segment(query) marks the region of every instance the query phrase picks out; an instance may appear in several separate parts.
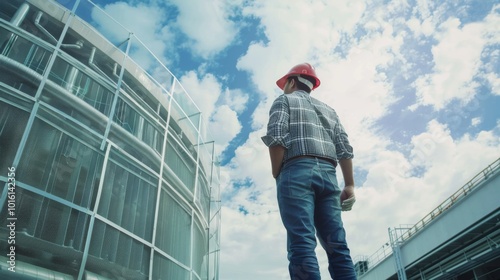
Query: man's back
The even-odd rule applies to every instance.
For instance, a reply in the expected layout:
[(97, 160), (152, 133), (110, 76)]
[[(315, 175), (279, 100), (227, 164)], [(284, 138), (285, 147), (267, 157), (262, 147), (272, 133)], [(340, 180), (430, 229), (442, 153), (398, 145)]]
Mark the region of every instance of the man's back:
[(347, 136), (335, 110), (326, 104), (312, 97), (307, 93), (303, 91), (296, 91), (292, 93), (283, 95), (288, 104), (289, 116), (290, 148), (285, 156), (285, 159), (301, 155), (307, 155), (318, 156), (328, 158), (336, 161), (339, 158), (352, 157), (352, 148), (349, 144)]

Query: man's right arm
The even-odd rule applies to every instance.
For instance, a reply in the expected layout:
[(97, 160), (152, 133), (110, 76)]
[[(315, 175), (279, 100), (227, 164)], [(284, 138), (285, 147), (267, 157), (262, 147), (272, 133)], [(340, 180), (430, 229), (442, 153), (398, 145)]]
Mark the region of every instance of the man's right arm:
[(275, 145), (277, 146), (273, 146), (269, 147), (269, 151), (271, 162), (272, 170), (272, 174), (274, 178), (277, 178), (280, 172), (282, 163), (284, 158), (285, 148), (284, 147), (280, 145)]
[(275, 178), (279, 175), (285, 152), (289, 143), (289, 134), (288, 130), (289, 116), (289, 111), (287, 99), (282, 95), (275, 100), (270, 110), (270, 116), (267, 128), (267, 134), (261, 138), (265, 145), (269, 147), (269, 152), (271, 161), (273, 178)]

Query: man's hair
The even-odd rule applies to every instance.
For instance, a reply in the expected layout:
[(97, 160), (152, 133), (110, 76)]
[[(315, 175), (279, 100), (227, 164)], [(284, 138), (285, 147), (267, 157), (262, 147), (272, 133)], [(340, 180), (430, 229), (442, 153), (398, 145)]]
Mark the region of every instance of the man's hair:
[[(312, 89), (310, 88), (306, 85), (298, 80), (297, 76), (291, 76), (287, 78), (288, 81), (293, 80), (294, 80), (296, 84), (298, 89), (301, 90), (305, 91), (308, 93), (310, 93)], [(300, 77), (304, 78), (311, 82), (313, 86), (315, 85), (316, 81), (314, 78), (307, 75), (300, 75)]]

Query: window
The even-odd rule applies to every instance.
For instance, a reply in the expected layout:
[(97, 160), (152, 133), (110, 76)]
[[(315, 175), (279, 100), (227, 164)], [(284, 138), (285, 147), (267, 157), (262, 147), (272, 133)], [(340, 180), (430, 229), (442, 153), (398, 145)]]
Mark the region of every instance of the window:
[(8, 33), (4, 31), (0, 33), (0, 35), (4, 38), (0, 38), (0, 41), (4, 41), (1, 51), (2, 54), (9, 58), (26, 66), (40, 74), (44, 71), (52, 53), (50, 51), (39, 46), (22, 37), (12, 33)]
[(18, 167), (17, 176), (18, 180), (42, 190), (89, 209), (93, 208), (100, 178), (103, 160), (103, 156), (98, 152), (52, 126), (37, 118), (34, 123), (24, 151)]
[(146, 240), (151, 241), (154, 217), (158, 179), (147, 171), (131, 162), (131, 160), (112, 152), (107, 166), (98, 213), (115, 223)]
[(208, 261), (208, 249), (207, 234), (203, 227), (196, 223), (195, 224), (193, 235), (194, 236), (193, 241), (193, 270), (200, 276), (205, 273), (206, 273), (208, 264), (207, 259)]
[(164, 257), (159, 254), (155, 254), (154, 256), (153, 275), (152, 279), (166, 280), (170, 279), (183, 280), (188, 280), (190, 279), (188, 271), (170, 260)]
[(105, 115), (109, 114), (111, 104), (113, 95), (111, 91), (83, 72), (60, 57), (57, 57), (49, 75), (49, 79), (60, 86), (84, 101)]
[[(129, 236), (110, 226), (99, 220), (96, 220), (94, 226), (89, 249), (89, 258), (87, 262), (87, 269), (96, 273), (115, 279), (145, 279), (148, 274), (149, 268), (150, 252), (150, 248)], [(102, 266), (102, 260), (109, 262), (115, 263), (127, 269), (128, 270), (116, 269), (115, 265)]]
[[(162, 190), (161, 195), (158, 219), (157, 223), (156, 242), (156, 246), (168, 254), (187, 266), (190, 266), (191, 236), (191, 216), (180, 204), (169, 195), (166, 191)], [(178, 279), (174, 277), (166, 279)]]
[[(16, 224), (16, 228), (19, 234), (25, 234), (48, 242), (67, 247), (70, 247), (78, 251), (83, 252), (88, 226), (88, 216), (83, 213), (52, 200), (41, 196), (18, 187), (16, 189), (16, 213), (17, 219)], [(56, 253), (49, 250), (57, 248), (44, 245), (44, 243), (36, 240), (27, 238), (25, 242), (16, 243), (16, 245), (22, 247), (32, 254), (31, 257), (45, 253)], [(58, 250), (58, 255), (64, 258), (64, 250)], [(7, 213), (3, 212), (1, 217), (8, 217)], [(2, 222), (4, 228), (7, 222)], [(72, 252), (68, 251), (65, 253), (69, 254)], [(3, 211), (7, 210), (6, 206)]]
[(177, 140), (171, 136), (174, 134), (169, 134), (170, 136), (167, 142), (166, 149), (165, 158), (165, 162), (168, 166), (173, 172), (185, 185), (192, 193), (194, 190), (196, 163), (194, 159), (191, 156)]
[(29, 116), (27, 112), (0, 101), (0, 153), (1, 157), (0, 164), (0, 170), (7, 170), (8, 167), (12, 166), (13, 161), (16, 153), (22, 136), (24, 132), (27, 120)]

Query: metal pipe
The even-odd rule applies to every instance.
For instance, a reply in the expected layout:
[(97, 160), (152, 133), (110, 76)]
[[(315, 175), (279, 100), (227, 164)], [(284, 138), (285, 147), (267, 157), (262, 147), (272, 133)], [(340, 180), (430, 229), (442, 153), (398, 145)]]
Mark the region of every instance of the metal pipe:
[(113, 80), (109, 78), (107, 74), (106, 74), (94, 63), (94, 59), (96, 51), (96, 47), (92, 47), (92, 49), (89, 58), (88, 62), (91, 67), (102, 76), (108, 78), (109, 80)]
[(25, 18), (29, 10), (29, 6), (27, 3), (23, 3), (16, 12), (12, 18), (10, 22), (12, 25), (16, 26), (20, 26), (22, 22)]
[(35, 14), (34, 23), (34, 25), (45, 35), (53, 42), (51, 43), (57, 43), (57, 39), (41, 25), (40, 26), (40, 21), (43, 14), (43, 12), (39, 11)]
[[(12, 18), (10, 22), (12, 25), (17, 27), (20, 26), (23, 21), (26, 17), (27, 14), (29, 10), (29, 6), (27, 3), (23, 3), (16, 12)], [(9, 38), (3, 48), (4, 49), (0, 49), (0, 53), (4, 54), (8, 54), (10, 51), (13, 45), (18, 37), (15, 33), (10, 33)]]
[[(34, 21), (34, 25), (46, 36), (55, 44), (57, 43), (57, 39), (47, 30), (40, 24), (40, 21), (43, 15), (43, 12), (39, 11), (38, 11), (35, 16)], [(82, 49), (83, 45), (83, 41), (82, 40), (78, 40), (75, 44), (61, 44), (61, 48), (67, 48)]]
[(64, 48), (83, 49), (82, 48), (84, 44), (82, 40), (78, 40), (75, 44), (61, 44), (61, 47)]

